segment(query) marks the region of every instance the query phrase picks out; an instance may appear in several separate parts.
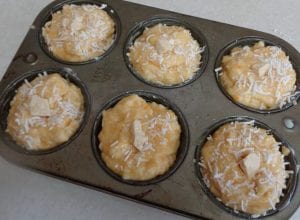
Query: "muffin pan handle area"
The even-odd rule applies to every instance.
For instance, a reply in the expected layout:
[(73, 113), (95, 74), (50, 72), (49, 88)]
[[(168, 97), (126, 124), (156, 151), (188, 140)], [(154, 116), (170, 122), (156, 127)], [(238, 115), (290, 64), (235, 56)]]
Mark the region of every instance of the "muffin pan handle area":
[[(0, 94), (2, 94), (0, 102), (1, 117), (0, 132), (0, 154), (5, 159), (26, 168), (67, 181), (134, 201), (195, 219), (230, 219), (248, 218), (248, 216), (237, 216), (217, 205), (199, 183), (199, 179), (195, 171), (195, 156), (196, 146), (200, 146), (210, 128), (218, 122), (233, 116), (242, 116), (253, 118), (273, 129), (292, 149), (296, 165), (300, 160), (300, 128), (299, 123), (300, 105), (295, 105), (273, 114), (256, 112), (242, 107), (235, 104), (223, 94), (216, 81), (215, 70), (219, 56), (230, 42), (239, 42), (239, 40), (255, 36), (254, 40), (263, 39), (283, 48), (290, 57), (297, 73), (299, 89), (300, 54), (293, 46), (278, 37), (266, 33), (225, 24), (154, 8), (119, 0), (54, 0), (40, 12), (33, 23), (0, 83)], [(99, 127), (101, 111), (108, 101), (132, 91), (139, 91), (156, 94), (171, 103), (170, 107), (177, 106), (184, 121), (186, 136), (183, 153), (178, 155), (180, 163), (172, 173), (161, 180), (151, 184), (134, 185), (122, 182), (108, 174), (95, 157), (95, 142), (92, 138)], [(88, 110), (80, 131), (66, 146), (59, 147), (51, 152), (37, 153), (25, 152), (9, 140), (5, 132), (7, 111), (15, 90), (21, 81), (32, 74), (36, 74), (36, 70), (62, 70), (70, 74), (70, 80), (74, 79), (74, 83), (81, 88), (87, 100), (86, 106)], [(124, 60), (124, 54), (128, 45), (128, 39), (135, 39), (132, 30), (137, 25), (155, 18), (167, 18), (182, 22), (193, 29), (201, 38), (206, 46), (203, 67), (195, 79), (188, 83), (171, 89), (166, 89), (147, 84), (136, 77), (128, 67), (128, 62)], [(55, 11), (63, 5), (72, 3), (77, 4), (85, 3), (107, 5), (105, 9), (117, 18), (117, 37), (113, 45), (106, 55), (96, 60), (82, 64), (65, 63), (52, 57), (45, 49), (40, 41), (40, 30), (45, 21), (49, 20), (49, 13)], [(278, 220), (290, 218), (300, 205), (300, 192), (299, 175), (293, 175), (293, 192), (272, 215), (272, 219)], [(290, 122), (284, 123), (285, 119), (293, 119), (293, 127)]]

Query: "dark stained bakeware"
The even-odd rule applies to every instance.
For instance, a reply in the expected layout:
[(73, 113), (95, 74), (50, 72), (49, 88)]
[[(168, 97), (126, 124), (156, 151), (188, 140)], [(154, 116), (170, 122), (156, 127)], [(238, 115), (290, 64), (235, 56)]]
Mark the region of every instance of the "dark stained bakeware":
[[(295, 158), (295, 153), (293, 149), (288, 142), (281, 138), (279, 134), (274, 130), (267, 125), (254, 118), (242, 116), (240, 117), (229, 117), (221, 120), (211, 126), (203, 135), (201, 139), (201, 143), (196, 149), (194, 161), (195, 163), (195, 171), (198, 178), (201, 186), (203, 190), (215, 203), (219, 207), (233, 215), (243, 218), (253, 218), (257, 217), (262, 218), (267, 217), (273, 215), (286, 207), (290, 202), (294, 195), (295, 190), (297, 185), (297, 178), (298, 174), (297, 167), (297, 162)], [(282, 146), (284, 146), (290, 150), (290, 153), (284, 157), (284, 161), (289, 163), (286, 167), (286, 169), (294, 173), (290, 174), (286, 181), (286, 189), (283, 190), (283, 195), (280, 199), (280, 202), (276, 204), (275, 210), (271, 210), (267, 211), (265, 215), (257, 216), (247, 213), (240, 211), (235, 210), (227, 206), (222, 202), (218, 199), (214, 195), (210, 190), (203, 179), (202, 168), (199, 163), (201, 160), (201, 154), (202, 148), (206, 142), (208, 137), (216, 131), (222, 126), (229, 123), (236, 122), (249, 122), (254, 120), (254, 126), (267, 130), (269, 134), (273, 136), (277, 142), (281, 143), (279, 149), (282, 153)]]
[[(76, 78), (88, 89), (91, 99), (89, 103), (90, 111), (80, 134), (62, 148), (53, 152), (40, 155), (34, 155), (19, 151), (11, 143), (7, 143), (7, 137), (4, 132), (6, 116), (2, 113), (0, 139), (0, 154), (7, 160), (26, 168), (87, 187), (192, 218), (207, 219), (236, 219), (241, 218), (218, 206), (203, 188), (195, 171), (195, 166), (194, 162), (196, 147), (201, 144), (212, 125), (231, 116), (247, 116), (267, 125), (283, 139), (288, 142), (297, 161), (300, 156), (300, 106), (296, 105), (274, 114), (263, 114), (243, 108), (235, 104), (224, 95), (217, 84), (214, 71), (217, 56), (226, 45), (242, 38), (253, 37), (265, 39), (283, 48), (291, 60), (299, 78), (300, 56), (299, 52), (288, 43), (277, 37), (266, 33), (171, 12), (118, 0), (83, 1), (87, 3), (95, 2), (108, 5), (120, 19), (119, 38), (105, 56), (90, 63), (75, 64), (58, 61), (45, 52), (39, 41), (40, 30), (50, 11), (65, 3), (78, 3), (78, 1), (67, 1), (59, 0), (53, 2), (41, 11), (33, 23), (3, 78), (0, 84), (0, 94), (6, 94), (13, 91), (6, 86), (19, 79), (38, 70), (60, 69), (67, 69), (76, 74)], [(164, 99), (168, 100), (178, 108), (186, 120), (190, 138), (187, 153), (181, 164), (172, 175), (156, 183), (140, 186), (124, 183), (114, 178), (105, 171), (99, 163), (94, 154), (95, 148), (91, 140), (95, 132), (93, 128), (99, 117), (99, 113), (110, 100), (123, 94), (138, 91), (156, 94)], [(127, 67), (124, 61), (124, 49), (131, 32), (136, 25), (155, 17), (171, 17), (190, 25), (197, 33), (201, 33), (206, 41), (209, 54), (207, 66), (200, 76), (192, 82), (181, 87), (166, 89), (150, 85), (136, 78)], [(296, 188), (290, 203), (267, 218), (278, 219), (287, 219), (296, 211), (300, 204), (300, 191), (298, 175), (295, 180)], [(7, 109), (8, 101), (1, 96), (0, 109)], [(299, 165), (295, 168), (298, 172)]]

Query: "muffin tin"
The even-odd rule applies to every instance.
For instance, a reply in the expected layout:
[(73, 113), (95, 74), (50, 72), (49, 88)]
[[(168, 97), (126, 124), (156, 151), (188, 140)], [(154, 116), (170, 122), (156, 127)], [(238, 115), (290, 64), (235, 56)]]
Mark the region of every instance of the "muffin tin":
[[(218, 85), (214, 71), (217, 57), (230, 42), (242, 43), (241, 39), (263, 39), (283, 48), (290, 58), (297, 73), (297, 86), (299, 91), (300, 69), (300, 53), (286, 42), (276, 36), (248, 29), (184, 15), (118, 0), (108, 1), (97, 1), (59, 0), (53, 2), (40, 12), (11, 63), (0, 84), (0, 108), (1, 112), (0, 141), (0, 154), (6, 159), (21, 166), (67, 181), (109, 193), (124, 198), (142, 203), (193, 218), (223, 219), (250, 218), (251, 216), (237, 214), (217, 203), (215, 199), (203, 185), (198, 170), (196, 162), (201, 144), (214, 126), (236, 117), (245, 116), (257, 119), (257, 125), (267, 125), (290, 148), (292, 153), (285, 159), (290, 161), (291, 169), (295, 171), (289, 180), (287, 192), (278, 205), (276, 211), (268, 213), (267, 218), (278, 219), (288, 219), (300, 205), (300, 191), (298, 175), (299, 166), (296, 161), (300, 156), (299, 144), (300, 140), (300, 109), (299, 105), (289, 107), (275, 113), (258, 112), (238, 106), (224, 95)], [(162, 103), (174, 110), (179, 118), (184, 131), (181, 140), (185, 141), (181, 146), (183, 150), (179, 152), (179, 159), (167, 174), (161, 179), (143, 184), (123, 181), (119, 178), (109, 174), (99, 159), (98, 144), (96, 136), (100, 129), (101, 119), (101, 111), (114, 104), (119, 98), (132, 93), (138, 93), (147, 100)], [(66, 143), (48, 152), (33, 152), (27, 151), (16, 145), (5, 132), (7, 115), (9, 103), (22, 80), (26, 78), (30, 79), (41, 71), (49, 72), (58, 71), (71, 81), (81, 88), (85, 97), (86, 112), (84, 121), (78, 132)], [(192, 81), (179, 87), (168, 89), (154, 86), (144, 82), (135, 77), (125, 61), (126, 49), (134, 27), (159, 19), (167, 19), (184, 22), (197, 33), (202, 33), (206, 46), (206, 50), (202, 55), (207, 64), (205, 69), (205, 61), (200, 74)], [(107, 4), (111, 15), (118, 18), (115, 43), (107, 53), (91, 62), (77, 63), (68, 63), (54, 58), (46, 52), (40, 37), (41, 28), (52, 12), (57, 10), (63, 3), (72, 3), (79, 4), (84, 3)], [(286, 120), (294, 121), (294, 126), (290, 128), (286, 127)]]

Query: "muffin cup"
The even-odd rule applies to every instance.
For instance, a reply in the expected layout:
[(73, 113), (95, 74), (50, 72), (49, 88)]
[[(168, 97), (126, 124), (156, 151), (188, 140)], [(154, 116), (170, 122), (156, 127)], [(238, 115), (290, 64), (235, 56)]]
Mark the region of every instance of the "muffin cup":
[[(230, 54), (232, 49), (236, 47), (251, 46), (260, 41), (264, 41), (266, 46), (276, 46), (280, 48), (285, 52), (287, 56), (289, 56), (290, 61), (296, 73), (296, 91), (300, 91), (300, 66), (296, 64), (296, 59), (293, 55), (293, 54), (289, 52), (289, 50), (285, 48), (281, 45), (264, 38), (255, 36), (251, 36), (247, 37), (244, 37), (231, 42), (224, 47), (219, 53), (216, 59), (214, 67), (214, 70), (220, 67), (221, 67), (223, 57)], [(242, 108), (253, 112), (264, 114), (274, 113), (281, 112), (286, 110), (294, 105), (293, 103), (288, 103), (281, 108), (266, 110), (257, 109), (243, 104), (236, 101), (232, 98), (223, 86), (219, 78), (218, 72), (217, 74), (215, 71), (215, 75), (217, 83), (220, 89), (227, 98), (232, 102)], [(296, 99), (297, 103), (300, 97), (300, 94), (299, 94), (295, 96), (295, 101)]]
[[(169, 89), (172, 88), (177, 88), (182, 87), (191, 83), (200, 77), (205, 70), (208, 62), (209, 52), (207, 41), (202, 33), (194, 27), (187, 23), (177, 18), (169, 16), (162, 15), (160, 16), (154, 16), (137, 24), (131, 29), (124, 48), (123, 52), (123, 56), (126, 64), (129, 70), (136, 78), (145, 83), (154, 87)], [(192, 37), (199, 43), (200, 47), (204, 47), (204, 51), (201, 54), (201, 62), (199, 66), (199, 70), (197, 70), (192, 78), (181, 83), (172, 85), (163, 85), (145, 80), (134, 68), (131, 63), (126, 53), (129, 53), (129, 49), (134, 43), (137, 38), (141, 36), (146, 28), (150, 28), (160, 23), (165, 24), (168, 26), (178, 26), (183, 27), (191, 32)]]
[[(242, 218), (246, 218), (250, 219), (268, 217), (273, 215), (277, 213), (287, 207), (294, 195), (298, 180), (298, 176), (297, 163), (294, 151), (292, 147), (283, 139), (279, 136), (275, 130), (271, 128), (267, 125), (261, 122), (256, 119), (245, 116), (237, 117), (234, 116), (223, 119), (209, 127), (206, 132), (202, 136), (200, 145), (197, 145), (194, 159), (195, 163), (194, 166), (196, 175), (199, 181), (200, 185), (202, 189), (211, 200), (220, 208), (231, 214)], [(273, 135), (276, 141), (282, 143), (280, 146), (280, 151), (282, 151), (282, 147), (283, 145), (289, 149), (290, 153), (284, 157), (284, 161), (290, 163), (286, 166), (286, 170), (292, 170), (294, 174), (290, 174), (288, 179), (286, 180), (286, 184), (287, 188), (283, 190), (284, 196), (280, 197), (280, 202), (275, 205), (276, 210), (271, 210), (267, 211), (265, 215), (256, 216), (245, 212), (239, 211), (227, 206), (214, 195), (204, 181), (203, 178), (202, 171), (201, 173), (202, 168), (199, 163), (200, 161), (202, 148), (207, 141), (207, 137), (211, 135), (223, 125), (233, 122), (243, 122), (254, 121), (254, 126), (268, 130), (269, 134)]]
[[(157, 183), (166, 179), (170, 176), (177, 170), (184, 160), (188, 150), (189, 144), (189, 132), (188, 125), (184, 116), (181, 112), (178, 107), (171, 103), (165, 98), (160, 96), (153, 93), (142, 91), (129, 91), (131, 92), (126, 92), (114, 98), (107, 102), (98, 114), (95, 121), (92, 132), (92, 146), (95, 158), (104, 171), (112, 177), (117, 180), (123, 183), (133, 185), (140, 186), (144, 186)], [(101, 150), (99, 148), (100, 140), (99, 142), (98, 136), (102, 128), (102, 112), (113, 107), (123, 98), (134, 94), (138, 95), (148, 102), (154, 102), (163, 105), (173, 111), (176, 115), (182, 131), (180, 137), (180, 145), (177, 151), (176, 159), (173, 165), (163, 174), (149, 180), (144, 181), (126, 180), (108, 168), (105, 162), (102, 158), (101, 154)]]
[[(121, 23), (118, 15), (115, 10), (108, 5), (100, 1), (94, 0), (66, 0), (57, 4), (48, 11), (45, 16), (40, 25), (38, 33), (38, 38), (40, 45), (42, 49), (48, 56), (54, 60), (64, 64), (73, 65), (81, 65), (88, 64), (101, 60), (106, 56), (114, 49), (117, 44), (121, 34)], [(80, 5), (85, 4), (96, 5), (100, 7), (103, 6), (103, 10), (107, 12), (107, 13), (113, 20), (115, 24), (115, 33), (113, 42), (111, 46), (101, 55), (89, 60), (85, 61), (75, 62), (64, 60), (55, 56), (49, 49), (47, 44), (42, 34), (42, 30), (46, 23), (52, 19), (52, 14), (58, 11), (62, 10), (63, 6), (67, 4), (71, 4)]]
[[(87, 123), (90, 112), (91, 100), (90, 95), (87, 88), (71, 69), (67, 68), (61, 69), (57, 69), (53, 68), (49, 69), (38, 70), (26, 73), (22, 75), (16, 79), (10, 84), (5, 88), (4, 92), (0, 98), (0, 111), (1, 113), (0, 134), (7, 145), (14, 150), (21, 153), (31, 155), (40, 155), (49, 154), (59, 150), (69, 145), (74, 140), (77, 138), (84, 128), (85, 124)], [(7, 132), (5, 131), (7, 127), (7, 118), (9, 113), (10, 107), (10, 103), (16, 95), (16, 91), (23, 83), (26, 78), (29, 82), (35, 79), (39, 74), (43, 74), (44, 71), (48, 74), (58, 73), (64, 78), (78, 87), (81, 91), (84, 98), (84, 115), (81, 124), (75, 133), (70, 137), (68, 141), (49, 149), (43, 150), (29, 150), (17, 144)]]

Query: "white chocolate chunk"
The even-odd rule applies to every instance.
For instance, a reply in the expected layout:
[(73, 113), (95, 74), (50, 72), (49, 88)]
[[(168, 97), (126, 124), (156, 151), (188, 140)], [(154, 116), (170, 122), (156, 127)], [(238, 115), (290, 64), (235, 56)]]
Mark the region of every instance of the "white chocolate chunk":
[(250, 178), (254, 177), (260, 166), (260, 158), (257, 154), (253, 153), (250, 153), (240, 162), (240, 166), (243, 172)]
[(282, 149), (282, 153), (284, 156), (288, 156), (290, 153), (290, 151), (287, 147), (283, 146)]
[(260, 48), (265, 47), (265, 45), (264, 41), (259, 41), (257, 44), (258, 47)]
[(137, 149), (141, 151), (145, 151), (147, 147), (148, 143), (148, 138), (144, 132), (142, 128), (142, 125), (140, 120), (135, 120), (133, 123), (133, 131), (134, 141), (134, 145)]
[(267, 73), (268, 70), (269, 72), (270, 65), (268, 64), (267, 64), (263, 65), (263, 66), (259, 68), (258, 73), (259, 71), (259, 76), (262, 77)]
[(40, 97), (41, 96), (33, 95), (30, 102), (30, 109), (31, 115), (36, 116), (50, 116), (51, 114), (51, 113), (48, 100)]

